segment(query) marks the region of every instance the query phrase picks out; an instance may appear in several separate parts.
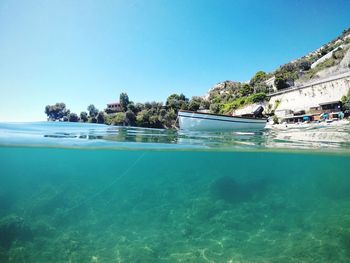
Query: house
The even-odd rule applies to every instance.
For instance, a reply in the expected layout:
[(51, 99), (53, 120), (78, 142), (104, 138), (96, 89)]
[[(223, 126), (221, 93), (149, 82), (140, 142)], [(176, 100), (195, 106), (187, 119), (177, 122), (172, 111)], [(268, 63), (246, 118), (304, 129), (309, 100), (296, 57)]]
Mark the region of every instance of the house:
[(330, 101), (332, 102), (321, 103), (317, 106), (311, 107), (307, 113), (304, 111), (295, 112), (292, 114), (286, 115), (281, 117), (282, 121), (288, 123), (294, 123), (306, 121), (319, 121), (325, 119), (341, 119), (345, 116), (344, 115), (341, 111), (341, 102), (339, 101)]
[(111, 113), (122, 112), (123, 110), (119, 102), (115, 102), (107, 104), (107, 108), (105, 110), (106, 113)]
[(328, 113), (337, 112), (341, 111), (341, 102), (339, 101), (330, 101), (332, 102), (320, 103), (319, 106), (312, 107), (310, 108), (310, 112), (311, 114), (315, 114)]
[(339, 101), (332, 101), (334, 102), (321, 103), (319, 104), (323, 112), (337, 112), (341, 111), (341, 102)]

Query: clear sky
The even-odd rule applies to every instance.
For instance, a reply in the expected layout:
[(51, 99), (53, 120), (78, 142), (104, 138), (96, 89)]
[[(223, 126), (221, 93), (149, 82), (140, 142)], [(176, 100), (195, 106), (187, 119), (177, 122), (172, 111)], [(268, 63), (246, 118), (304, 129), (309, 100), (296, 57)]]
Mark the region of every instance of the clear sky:
[(104, 109), (106, 103), (118, 100), (120, 92), (127, 92), (131, 100), (137, 102), (154, 101), (165, 101), (166, 97), (173, 93), (183, 93), (187, 96), (202, 95), (215, 83), (226, 80), (247, 81), (257, 70), (272, 71), (282, 64), (304, 55), (337, 36), (345, 29), (350, 27), (350, 0), (317, 1), (299, 0), (234, 0), (142, 0), (109, 1), (71, 0), (36, 0), (30, 1), (0, 0), (0, 121), (28, 121), (45, 119), (44, 109), (45, 105), (63, 101), (71, 111), (79, 113), (92, 103), (100, 109)]

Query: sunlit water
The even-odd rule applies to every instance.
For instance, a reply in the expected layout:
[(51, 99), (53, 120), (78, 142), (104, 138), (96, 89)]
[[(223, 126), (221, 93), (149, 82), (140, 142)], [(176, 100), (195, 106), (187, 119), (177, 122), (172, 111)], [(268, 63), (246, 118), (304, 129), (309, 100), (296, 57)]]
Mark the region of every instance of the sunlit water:
[(350, 262), (350, 127), (345, 127), (278, 131), (212, 133), (191, 133), (150, 129), (108, 127), (101, 125), (61, 123), (34, 123), (30, 124), (0, 124), (0, 262), (214, 262)]

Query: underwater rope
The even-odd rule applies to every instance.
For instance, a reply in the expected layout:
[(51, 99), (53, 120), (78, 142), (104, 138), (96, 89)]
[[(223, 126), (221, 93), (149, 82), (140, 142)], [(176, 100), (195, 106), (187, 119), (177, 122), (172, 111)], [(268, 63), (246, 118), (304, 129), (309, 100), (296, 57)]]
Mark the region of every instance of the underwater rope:
[[(129, 171), (137, 165), (140, 160), (144, 157), (145, 153), (144, 151), (120, 176), (119, 176), (114, 179), (110, 184), (106, 186), (102, 189), (93, 195), (88, 198), (87, 198), (76, 205), (65, 211), (63, 214), (67, 214), (79, 207), (85, 203), (92, 200), (93, 199), (100, 195), (104, 192), (110, 188), (117, 182), (129, 173)], [(33, 205), (29, 207), (25, 209), (24, 209), (23, 213), (22, 218), (26, 218), (28, 211), (32, 209), (34, 205)], [(34, 193), (30, 198), (31, 199), (33, 199), (35, 195)], [(22, 224), (24, 224), (25, 220), (23, 220)], [(39, 196), (41, 195), (40, 193)]]
[(73, 210), (79, 207), (87, 202), (92, 200), (103, 193), (110, 188), (117, 182), (122, 178), (126, 176), (132, 168), (134, 168), (143, 157), (144, 157), (145, 153), (144, 151), (125, 171), (119, 176), (114, 179), (111, 183), (103, 188), (99, 191), (93, 195), (87, 198), (76, 205), (65, 211), (64, 214), (67, 214)]

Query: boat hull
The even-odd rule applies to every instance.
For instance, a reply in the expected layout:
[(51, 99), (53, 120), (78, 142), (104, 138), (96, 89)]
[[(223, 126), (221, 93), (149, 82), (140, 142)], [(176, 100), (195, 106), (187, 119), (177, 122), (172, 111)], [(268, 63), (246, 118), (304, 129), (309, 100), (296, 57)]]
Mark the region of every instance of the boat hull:
[(261, 130), (266, 126), (267, 120), (263, 119), (249, 118), (228, 116), (222, 115), (210, 114), (194, 112), (186, 111), (179, 111), (178, 115), (179, 121), (179, 125), (181, 130), (206, 131), (217, 131), (240, 130)]

